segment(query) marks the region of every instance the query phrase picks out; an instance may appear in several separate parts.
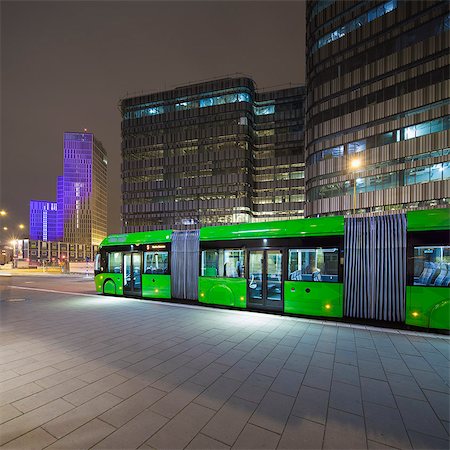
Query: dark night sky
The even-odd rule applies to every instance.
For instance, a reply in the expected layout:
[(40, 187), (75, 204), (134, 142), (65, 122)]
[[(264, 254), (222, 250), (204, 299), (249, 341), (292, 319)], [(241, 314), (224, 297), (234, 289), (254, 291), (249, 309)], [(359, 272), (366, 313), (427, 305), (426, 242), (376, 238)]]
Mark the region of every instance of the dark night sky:
[(304, 82), (304, 25), (305, 3), (301, 1), (225, 2), (108, 2), (3, 2), (1, 6), (1, 185), (0, 208), (8, 210), (8, 219), (0, 219), (3, 225), (9, 225), (8, 236), (12, 235), (20, 222), (28, 224), (29, 199), (55, 200), (56, 196), (56, 177), (62, 173), (62, 140), (64, 131), (78, 131), (86, 128), (102, 141), (108, 153), (109, 165), (109, 232), (120, 232), (120, 116), (117, 102), (129, 93), (167, 89), (194, 81), (240, 72), (251, 75), (260, 88), (283, 84)]

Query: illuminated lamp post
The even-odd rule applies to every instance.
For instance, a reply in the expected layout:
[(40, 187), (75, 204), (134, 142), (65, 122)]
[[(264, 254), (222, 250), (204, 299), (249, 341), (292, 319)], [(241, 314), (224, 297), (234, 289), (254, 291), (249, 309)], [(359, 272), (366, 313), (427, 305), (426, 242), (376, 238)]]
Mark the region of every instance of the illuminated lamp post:
[[(357, 170), (362, 167), (362, 163), (360, 159), (359, 158), (355, 158), (350, 161), (350, 167), (351, 171), (355, 172)], [(356, 174), (353, 183), (354, 187), (353, 192), (353, 214), (357, 213), (356, 212)]]

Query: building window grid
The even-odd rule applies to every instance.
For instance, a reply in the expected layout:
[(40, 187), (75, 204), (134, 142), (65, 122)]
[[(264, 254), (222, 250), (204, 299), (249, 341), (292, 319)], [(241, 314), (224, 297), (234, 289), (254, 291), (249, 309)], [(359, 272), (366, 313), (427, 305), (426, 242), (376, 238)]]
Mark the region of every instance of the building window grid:
[(337, 158), (343, 157), (345, 153), (350, 155), (381, 146), (420, 137), (450, 129), (450, 114), (443, 117), (394, 130), (355, 141), (350, 142), (344, 145), (340, 145), (317, 152), (308, 157), (308, 164), (314, 164), (326, 159)]

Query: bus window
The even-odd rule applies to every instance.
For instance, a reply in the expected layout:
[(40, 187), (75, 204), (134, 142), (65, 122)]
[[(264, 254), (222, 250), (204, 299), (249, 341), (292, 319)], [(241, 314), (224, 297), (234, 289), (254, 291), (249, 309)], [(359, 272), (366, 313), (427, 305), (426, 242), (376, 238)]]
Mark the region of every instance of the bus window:
[(161, 251), (157, 252), (152, 251), (150, 252), (144, 252), (144, 274), (168, 274), (169, 272), (168, 261), (169, 257), (168, 256), (168, 252)]
[(108, 272), (111, 273), (121, 273), (122, 271), (122, 253), (120, 252), (116, 252), (112, 253), (108, 253)]
[(289, 274), (288, 279), (292, 281), (315, 281), (338, 282), (338, 266), (339, 256), (337, 248), (324, 249), (322, 248), (314, 249), (289, 249)]
[(414, 285), (427, 286), (446, 287), (450, 285), (450, 246), (432, 246), (426, 247), (423, 246), (414, 248)]
[(245, 259), (245, 251), (238, 249), (221, 249), (217, 250), (206, 250), (202, 251), (201, 276), (212, 277), (242, 278), (245, 277), (245, 269), (244, 265)]
[(100, 253), (97, 253), (95, 256), (94, 266), (94, 270), (96, 271), (100, 271), (102, 270), (101, 265), (101, 257)]

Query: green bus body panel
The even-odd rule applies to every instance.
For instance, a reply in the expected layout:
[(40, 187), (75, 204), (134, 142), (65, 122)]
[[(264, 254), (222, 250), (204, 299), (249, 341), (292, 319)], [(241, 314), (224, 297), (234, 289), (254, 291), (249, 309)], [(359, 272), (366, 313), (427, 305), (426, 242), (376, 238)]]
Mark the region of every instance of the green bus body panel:
[(172, 230), (158, 230), (156, 231), (140, 232), (125, 234), (113, 234), (108, 236), (104, 239), (100, 245), (100, 247), (120, 245), (135, 245), (151, 243), (164, 243), (171, 242), (171, 238)]
[(123, 295), (123, 275), (115, 273), (102, 273), (96, 275), (95, 278), (96, 291), (100, 293), (108, 294), (113, 295)]
[(450, 330), (450, 288), (442, 287), (408, 286), (406, 300), (406, 324), (420, 327), (441, 329)]
[[(288, 313), (316, 316), (337, 317), (343, 317), (343, 283), (313, 282), (290, 281), (284, 281), (284, 311)], [(309, 293), (305, 292), (307, 288), (311, 291)]]
[(407, 212), (407, 230), (410, 231), (444, 230), (450, 228), (450, 208), (436, 208), (438, 209), (424, 210), (420, 210)]
[(170, 275), (144, 274), (142, 274), (142, 296), (145, 298), (150, 298), (171, 299), (171, 279)]
[(244, 278), (230, 278), (208, 277), (199, 277), (199, 301), (203, 303), (245, 308), (246, 306), (246, 294), (247, 280)]
[(344, 216), (332, 216), (330, 217), (314, 218), (283, 221), (278, 221), (263, 223), (264, 222), (225, 226), (205, 227), (200, 229), (200, 241), (226, 240), (241, 239), (266, 238), (304, 237), (313, 236), (338, 235), (344, 235)]

